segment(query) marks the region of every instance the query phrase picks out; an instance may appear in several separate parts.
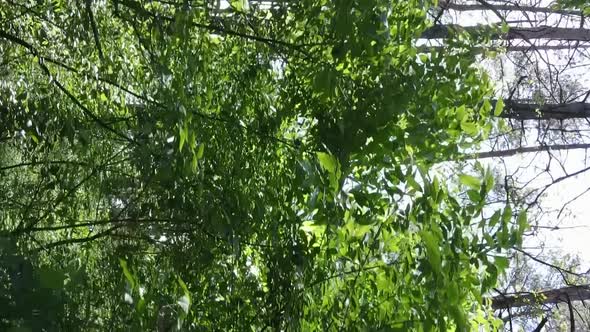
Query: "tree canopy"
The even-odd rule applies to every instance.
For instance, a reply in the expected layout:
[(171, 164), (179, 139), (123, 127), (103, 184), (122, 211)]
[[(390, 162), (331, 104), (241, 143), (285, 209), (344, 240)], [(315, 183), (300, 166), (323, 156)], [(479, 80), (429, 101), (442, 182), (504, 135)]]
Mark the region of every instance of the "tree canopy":
[(458, 174), (449, 178), (436, 175), (434, 164), (460, 158), (462, 152), (471, 150), (494, 129), (490, 116), (502, 112), (503, 102), (493, 100), (490, 79), (476, 64), (471, 37), (458, 31), (440, 48), (425, 51), (417, 44), (422, 32), (432, 26), (425, 13), (434, 3), (415, 0), (306, 0), (276, 3), (236, 0), (225, 9), (205, 1), (10, 1), (0, 3), (0, 190), (1, 254), (0, 327), (14, 331), (111, 330), (230, 330), (447, 330), (496, 329), (498, 324), (485, 297), (508, 262), (504, 250), (519, 244), (527, 224), (525, 215), (512, 206), (484, 210), (486, 195), (495, 187), (492, 174), (482, 166), (476, 174)]

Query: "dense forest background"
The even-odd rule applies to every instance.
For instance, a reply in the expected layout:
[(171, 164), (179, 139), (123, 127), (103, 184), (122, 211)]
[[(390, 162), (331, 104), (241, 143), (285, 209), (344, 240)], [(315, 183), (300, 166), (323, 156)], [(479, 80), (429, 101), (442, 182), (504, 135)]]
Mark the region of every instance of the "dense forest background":
[[(543, 237), (571, 227), (572, 208), (590, 189), (585, 183), (590, 88), (586, 72), (590, 35), (585, 22), (590, 9), (584, 0), (565, 0), (555, 3), (523, 1), (321, 0), (277, 1), (4, 0), (0, 5), (0, 331), (313, 331), (376, 330), (380, 331), (557, 330), (590, 330), (590, 313), (583, 304), (590, 296), (586, 258), (548, 248)], [(550, 193), (570, 181), (577, 183), (558, 199)]]

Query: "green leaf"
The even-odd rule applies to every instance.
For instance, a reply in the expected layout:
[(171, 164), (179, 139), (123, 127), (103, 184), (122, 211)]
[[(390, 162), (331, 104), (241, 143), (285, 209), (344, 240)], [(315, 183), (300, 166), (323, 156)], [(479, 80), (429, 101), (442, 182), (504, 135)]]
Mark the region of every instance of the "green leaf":
[(485, 99), (482, 106), (483, 112), (486, 116), (487, 115), (491, 112), (491, 104), (489, 100), (490, 99)]
[(317, 224), (313, 221), (304, 221), (300, 227), (301, 230), (306, 233), (310, 235), (313, 235), (319, 238), (321, 238), (323, 235), (326, 229), (326, 225), (319, 225)]
[(330, 186), (334, 191), (338, 191), (339, 182), (341, 174), (340, 165), (337, 159), (333, 155), (326, 153), (322, 152), (318, 152), (317, 155), (320, 166), (329, 173), (330, 177)]
[(498, 99), (496, 102), (494, 112), (494, 116), (498, 117), (499, 116), (501, 115), (503, 111), (505, 106), (504, 103), (502, 99)]
[(491, 171), (490, 172), (489, 169), (485, 172), (484, 176), (485, 190), (486, 193), (489, 193), (494, 187), (494, 183), (495, 181)]
[(196, 156), (197, 160), (203, 159), (202, 158), (204, 154), (204, 144), (202, 143), (200, 144), (199, 144)]
[(423, 240), (427, 250), (427, 257), (431, 267), (436, 272), (440, 274), (441, 270), (441, 258), (438, 243), (437, 237), (430, 232), (426, 231), (422, 231), (420, 234)]
[(249, 7), (248, 0), (230, 0), (230, 3), (231, 5), (235, 10), (240, 12), (247, 11)]
[(462, 121), (461, 124), (461, 129), (466, 133), (472, 136), (473, 136), (477, 135), (479, 131), (479, 127), (476, 123), (469, 121)]
[(500, 231), (496, 233), (496, 235), (498, 242), (500, 248), (507, 248), (510, 237), (507, 227), (503, 226), (500, 230)]
[(451, 307), (451, 312), (455, 322), (456, 326), (456, 331), (467, 331), (467, 320), (465, 316), (465, 313), (462, 307), (458, 304)]
[(198, 166), (198, 160), (197, 155), (193, 155), (192, 157), (191, 164), (191, 168), (193, 172), (197, 170)]
[(467, 194), (469, 198), (472, 202), (477, 203), (481, 202), (482, 199), (478, 191), (474, 190), (469, 190), (468, 189)]
[(120, 265), (122, 268), (124, 275), (129, 283), (132, 290), (133, 288), (134, 290), (136, 282), (135, 279), (130, 271), (129, 271), (127, 263), (124, 259), (119, 259)]
[(504, 210), (502, 216), (502, 221), (503, 223), (507, 223), (510, 222), (513, 216), (512, 207), (511, 209), (510, 205), (507, 205)]
[(179, 133), (179, 150), (182, 152), (183, 147), (187, 139), (188, 135), (188, 127), (185, 125), (184, 125), (180, 128)]
[(177, 302), (177, 303), (181, 308), (183, 310), (184, 314), (188, 314), (190, 307), (190, 299), (188, 296), (184, 295), (182, 296), (181, 296)]
[(507, 257), (501, 256), (494, 256), (494, 262), (500, 272), (504, 271), (509, 265), (509, 262)]
[(481, 180), (478, 178), (470, 175), (464, 174), (460, 174), (459, 177), (460, 183), (474, 190), (479, 190), (481, 186)]
[(177, 303), (183, 310), (185, 314), (188, 314), (192, 302), (191, 300), (191, 296), (189, 291), (185, 283), (180, 277), (181, 276), (177, 276), (177, 281), (181, 288), (183, 292), (183, 294), (177, 302)]
[(181, 153), (186, 140), (186, 136), (185, 136), (181, 134), (180, 136), (179, 145), (179, 151), (181, 151)]
[(39, 144), (39, 140), (37, 136), (34, 133), (30, 132), (29, 135), (33, 141), (37, 144)]
[(501, 30), (503, 34), (507, 34), (509, 32), (510, 28), (510, 27), (506, 22), (502, 22), (501, 29)]
[(519, 231), (525, 231), (529, 226), (528, 222), (527, 221), (527, 212), (526, 210), (522, 210), (519, 214), (517, 219), (517, 223), (519, 228)]
[(181, 287), (181, 288), (186, 296), (190, 299), (190, 293), (184, 281), (178, 275), (177, 280), (177, 281)]
[(497, 224), (500, 219), (501, 215), (501, 213), (499, 210), (495, 211), (489, 221), (489, 227), (493, 227)]
[(451, 283), (446, 289), (447, 289), (447, 294), (450, 304), (458, 304), (459, 302), (459, 291), (457, 286), (455, 283)]

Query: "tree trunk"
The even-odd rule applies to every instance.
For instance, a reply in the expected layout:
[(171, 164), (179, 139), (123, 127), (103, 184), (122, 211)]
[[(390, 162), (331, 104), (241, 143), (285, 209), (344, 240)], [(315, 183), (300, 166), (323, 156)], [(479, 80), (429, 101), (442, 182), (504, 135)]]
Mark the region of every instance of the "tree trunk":
[(568, 44), (563, 44), (559, 45), (538, 45), (530, 46), (532, 45), (524, 46), (515, 46), (509, 45), (505, 47), (506, 52), (528, 52), (537, 50), (541, 51), (542, 50), (559, 50), (586, 49), (590, 48), (590, 45), (586, 44), (582, 45)]
[(527, 6), (518, 5), (496, 4), (485, 5), (480, 3), (481, 4), (461, 4), (453, 3), (452, 0), (443, 0), (439, 2), (439, 7), (446, 9), (450, 9), (458, 11), (467, 11), (490, 10), (490, 8), (500, 11), (518, 11), (522, 12), (543, 13), (551, 14), (570, 15), (581, 16), (581, 11), (553, 9), (545, 7)]
[(447, 38), (451, 35), (449, 30), (465, 31), (473, 35), (482, 34), (490, 34), (492, 39), (501, 40), (507, 40), (520, 39), (527, 40), (542, 39), (557, 40), (580, 41), (590, 41), (590, 30), (581, 28), (564, 28), (544, 26), (524, 28), (518, 27), (510, 27), (507, 33), (496, 32), (491, 26), (468, 26), (464, 27), (459, 25), (435, 25), (425, 30), (422, 34), (420, 38), (427, 39), (442, 39)]
[(535, 152), (554, 151), (566, 150), (585, 149), (590, 149), (590, 143), (574, 143), (570, 144), (565, 144), (547, 145), (537, 146), (521, 147), (512, 149), (493, 151), (481, 152), (470, 154), (468, 159), (478, 159), (500, 157), (510, 157), (518, 154)]
[[(504, 101), (505, 105), (504, 110), (500, 116), (500, 117), (518, 120), (528, 120), (551, 119), (560, 120), (590, 118), (590, 103), (579, 102), (559, 104), (546, 104), (542, 105), (530, 103), (524, 103), (512, 101)], [(492, 103), (492, 109), (496, 105), (494, 100)]]
[(492, 308), (497, 310), (499, 309), (514, 308), (526, 306), (564, 303), (568, 303), (568, 301), (581, 301), (590, 300), (590, 285), (580, 285), (548, 290), (535, 293), (526, 293), (496, 296), (492, 298)]
[[(471, 50), (475, 52), (480, 54), (489, 51), (521, 52), (546, 51), (551, 51), (568, 50), (577, 49), (575, 50), (590, 49), (590, 44), (575, 45), (575, 41), (570, 43), (565, 43), (553, 45), (530, 45), (518, 46), (514, 45), (482, 47), (472, 47)], [(443, 52), (447, 49), (443, 46), (418, 46), (419, 52), (429, 52), (433, 50), (436, 51)]]

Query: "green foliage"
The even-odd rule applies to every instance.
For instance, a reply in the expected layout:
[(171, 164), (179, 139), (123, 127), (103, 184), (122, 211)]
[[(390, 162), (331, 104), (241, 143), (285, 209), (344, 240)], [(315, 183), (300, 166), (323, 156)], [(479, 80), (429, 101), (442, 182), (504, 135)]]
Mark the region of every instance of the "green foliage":
[(559, 0), (552, 6), (558, 9), (571, 9), (580, 10), (582, 11), (584, 15), (586, 15), (590, 14), (590, 6), (587, 0)]
[[(0, 317), (1, 327), (58, 330), (192, 330), (436, 330), (496, 329), (497, 325), (483, 300), (506, 265), (504, 250), (520, 243), (527, 221), (522, 213), (514, 226), (510, 206), (487, 217), (483, 207), (494, 182), (489, 172), (439, 179), (429, 172), (434, 163), (453, 160), (462, 149), (472, 148), (490, 132), (490, 84), (485, 74), (473, 65), (473, 54), (460, 51), (471, 42), (465, 35), (450, 41), (447, 49), (420, 53), (415, 40), (430, 23), (425, 16), (430, 3), (411, 0), (397, 1), (303, 0), (266, 8), (254, 1), (233, 1), (225, 11), (194, 2), (122, 1), (102, 2), (40, 1), (31, 8), (7, 2), (0, 4), (0, 50), (2, 55), (0, 97), (0, 214), (2, 238), (9, 242), (2, 265), (3, 290), (0, 299), (11, 309)], [(45, 301), (26, 302), (15, 299), (39, 296)], [(14, 273), (17, 266), (25, 266), (28, 273)]]

